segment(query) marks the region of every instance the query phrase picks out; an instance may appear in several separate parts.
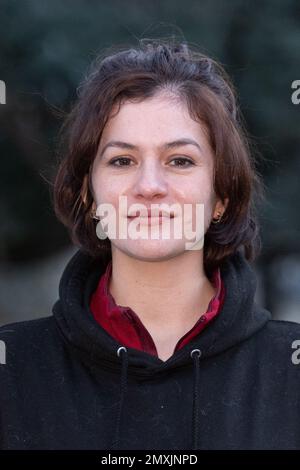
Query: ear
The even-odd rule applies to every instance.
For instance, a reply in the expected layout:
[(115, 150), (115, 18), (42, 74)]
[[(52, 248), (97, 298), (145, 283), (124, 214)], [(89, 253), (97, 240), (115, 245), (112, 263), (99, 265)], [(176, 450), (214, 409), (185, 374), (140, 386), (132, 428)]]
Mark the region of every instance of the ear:
[(213, 218), (216, 219), (223, 216), (224, 212), (225, 212), (229, 202), (229, 199), (225, 197), (224, 201), (218, 199), (215, 205), (215, 207), (213, 213)]

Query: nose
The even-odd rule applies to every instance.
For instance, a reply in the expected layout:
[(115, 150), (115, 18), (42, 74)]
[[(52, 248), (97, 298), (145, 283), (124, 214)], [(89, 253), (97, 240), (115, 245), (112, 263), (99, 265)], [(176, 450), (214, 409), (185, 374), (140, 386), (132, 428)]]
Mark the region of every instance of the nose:
[(160, 165), (160, 163), (156, 161), (149, 162), (143, 162), (143, 163), (137, 172), (133, 187), (133, 192), (135, 197), (142, 197), (146, 199), (151, 199), (157, 196), (162, 196), (166, 195), (168, 191), (167, 182), (165, 178), (164, 172)]

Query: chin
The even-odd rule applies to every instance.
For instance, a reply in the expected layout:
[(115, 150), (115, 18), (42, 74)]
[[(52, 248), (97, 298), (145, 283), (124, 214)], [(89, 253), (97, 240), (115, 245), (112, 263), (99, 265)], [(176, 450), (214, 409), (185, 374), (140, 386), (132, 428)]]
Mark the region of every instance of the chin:
[(130, 257), (138, 259), (142, 261), (161, 261), (170, 259), (175, 257), (184, 253), (185, 249), (184, 244), (181, 240), (145, 240), (139, 239), (141, 240), (133, 240), (129, 242), (128, 239), (125, 244), (120, 241), (116, 244), (114, 243), (116, 249), (121, 251)]

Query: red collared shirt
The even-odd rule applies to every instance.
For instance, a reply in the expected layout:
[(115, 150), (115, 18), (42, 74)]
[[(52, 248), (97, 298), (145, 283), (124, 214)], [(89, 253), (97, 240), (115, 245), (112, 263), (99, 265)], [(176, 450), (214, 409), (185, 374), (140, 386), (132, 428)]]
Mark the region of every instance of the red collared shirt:
[[(90, 307), (95, 319), (116, 341), (125, 346), (137, 349), (158, 357), (157, 349), (150, 334), (141, 321), (136, 313), (129, 307), (117, 305), (108, 288), (111, 276), (112, 268), (112, 262), (110, 261), (107, 266), (105, 273), (100, 278), (97, 288), (92, 295), (90, 303)], [(225, 289), (220, 274), (220, 270), (217, 269), (210, 280), (216, 289), (216, 294), (211, 300), (205, 313), (200, 315), (199, 319), (195, 324), (177, 343), (174, 352), (180, 349), (187, 344), (205, 328), (216, 316), (222, 307), (225, 295)]]

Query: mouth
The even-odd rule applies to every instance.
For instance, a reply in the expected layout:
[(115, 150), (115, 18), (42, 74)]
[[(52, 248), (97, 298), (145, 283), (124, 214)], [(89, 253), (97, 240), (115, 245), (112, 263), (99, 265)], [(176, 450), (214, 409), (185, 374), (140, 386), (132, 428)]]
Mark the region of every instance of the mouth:
[(158, 215), (160, 216), (153, 216), (149, 215), (148, 217), (146, 216), (141, 216), (135, 215), (137, 216), (132, 216), (128, 217), (129, 221), (136, 220), (138, 220), (138, 223), (142, 226), (150, 226), (163, 225), (168, 220), (170, 220), (170, 216)]
[(146, 219), (150, 220), (155, 219), (172, 218), (175, 216), (173, 212), (169, 213), (168, 213), (164, 211), (152, 211), (148, 210), (148, 214), (144, 215), (144, 212), (142, 216), (140, 211), (136, 211), (136, 213), (132, 215), (128, 215), (129, 220), (130, 219), (133, 219), (138, 217), (142, 219)]

